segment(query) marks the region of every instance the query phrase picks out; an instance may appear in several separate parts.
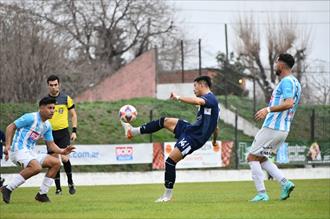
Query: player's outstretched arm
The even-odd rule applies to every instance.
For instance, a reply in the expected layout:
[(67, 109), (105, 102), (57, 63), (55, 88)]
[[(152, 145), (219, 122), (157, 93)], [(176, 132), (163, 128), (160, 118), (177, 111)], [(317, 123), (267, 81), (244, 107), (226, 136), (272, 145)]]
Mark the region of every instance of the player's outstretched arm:
[(213, 133), (212, 141), (212, 145), (214, 146), (218, 146), (217, 139), (219, 131), (219, 129), (217, 126)]
[(67, 147), (64, 149), (59, 148), (55, 143), (54, 141), (46, 141), (47, 148), (48, 146), (54, 153), (59, 154), (65, 155), (69, 154), (74, 151), (75, 147), (71, 145)]
[(6, 131), (6, 139), (4, 152), (5, 156), (5, 157), (6, 162), (9, 158), (9, 156), (10, 146), (11, 146), (13, 137), (16, 129), (17, 129), (15, 124), (13, 123), (11, 123), (11, 124), (7, 126)]
[(179, 101), (190, 104), (195, 105), (205, 105), (205, 100), (203, 98), (197, 97), (182, 97), (178, 95), (173, 92), (171, 92), (170, 99)]
[(256, 120), (260, 120), (265, 118), (266, 117), (268, 113), (273, 112), (279, 112), (284, 111), (293, 107), (294, 105), (294, 100), (291, 98), (287, 98), (289, 99), (285, 99), (284, 102), (279, 105), (270, 107), (267, 107), (263, 108), (256, 113), (255, 118)]
[(277, 106), (274, 106), (270, 107), (270, 111), (273, 112), (279, 112), (284, 111), (288, 109), (291, 109), (294, 105), (294, 99), (292, 98), (287, 98), (289, 99), (285, 99), (284, 102)]

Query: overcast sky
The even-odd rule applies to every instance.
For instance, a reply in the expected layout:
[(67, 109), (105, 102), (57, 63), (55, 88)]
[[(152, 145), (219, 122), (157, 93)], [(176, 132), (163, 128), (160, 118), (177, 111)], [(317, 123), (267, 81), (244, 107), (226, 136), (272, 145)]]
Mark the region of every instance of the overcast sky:
[[(289, 1), (231, 1), (215, 0), (211, 1), (203, 0), (165, 0), (177, 9), (177, 16), (182, 22), (178, 23), (179, 27), (183, 27), (189, 38), (196, 39), (196, 46), (197, 48), (198, 38), (202, 38), (202, 55), (203, 59), (202, 64), (203, 67), (216, 67), (215, 57), (218, 51), (225, 51), (224, 23), (228, 23), (229, 47), (229, 51), (233, 51), (234, 40), (234, 32), (232, 27), (236, 17), (241, 14), (250, 13), (256, 15), (256, 20), (262, 31), (266, 26), (262, 23), (266, 23), (269, 16), (275, 16), (289, 14), (295, 17), (300, 28), (305, 29), (312, 28), (312, 47), (309, 53), (309, 60), (319, 59), (330, 62), (330, 23), (330, 6), (329, 1), (306, 1), (301, 0)], [(196, 68), (199, 66), (196, 60), (186, 64), (191, 67), (192, 63), (196, 63)]]

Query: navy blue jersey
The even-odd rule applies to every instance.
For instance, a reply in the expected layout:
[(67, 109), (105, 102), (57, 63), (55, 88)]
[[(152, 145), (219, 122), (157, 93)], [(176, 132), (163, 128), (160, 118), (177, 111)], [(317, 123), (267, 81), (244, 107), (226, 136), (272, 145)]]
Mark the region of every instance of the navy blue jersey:
[(216, 129), (220, 111), (218, 102), (215, 96), (212, 92), (210, 92), (200, 97), (201, 99), (202, 97), (205, 101), (205, 105), (200, 106), (200, 107), (197, 113), (196, 120), (193, 124), (187, 126), (185, 130), (185, 134), (192, 140), (195, 147), (199, 147), (205, 144), (213, 133), (215, 129)]

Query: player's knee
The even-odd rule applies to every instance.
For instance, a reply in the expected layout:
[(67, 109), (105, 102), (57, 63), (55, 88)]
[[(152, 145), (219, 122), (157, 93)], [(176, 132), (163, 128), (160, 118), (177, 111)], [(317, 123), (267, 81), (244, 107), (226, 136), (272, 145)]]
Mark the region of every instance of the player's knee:
[(163, 124), (162, 128), (163, 127), (166, 128), (172, 131), (174, 131), (175, 128), (177, 124), (178, 120), (179, 119), (174, 118), (162, 117), (164, 121)]
[(247, 159), (248, 162), (253, 161), (252, 156), (251, 154), (248, 154)]
[(176, 166), (176, 162), (169, 157), (167, 158), (165, 163), (166, 167), (175, 167)]
[(259, 161), (258, 157), (252, 154), (248, 154), (247, 159), (248, 162), (255, 161)]
[(34, 175), (35, 175), (41, 172), (42, 170), (42, 169), (41, 165), (33, 165), (32, 170)]
[(171, 119), (167, 117), (162, 117), (161, 116), (160, 121), (163, 122), (163, 126), (166, 127), (170, 125)]
[(55, 169), (59, 170), (61, 166), (61, 163), (59, 159), (53, 159), (52, 162), (51, 167)]
[(69, 161), (69, 157), (65, 155), (61, 155), (61, 158), (64, 163)]

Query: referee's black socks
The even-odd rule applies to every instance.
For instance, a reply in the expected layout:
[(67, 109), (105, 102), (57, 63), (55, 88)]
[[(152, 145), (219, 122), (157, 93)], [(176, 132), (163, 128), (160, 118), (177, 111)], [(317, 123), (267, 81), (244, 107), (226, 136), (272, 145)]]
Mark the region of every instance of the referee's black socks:
[(60, 179), (60, 170), (59, 170), (56, 175), (54, 179), (56, 187), (56, 190), (61, 190)]
[(73, 184), (72, 175), (72, 168), (70, 160), (66, 161), (68, 162), (63, 162), (63, 164), (66, 174), (68, 178), (68, 184), (71, 185)]

